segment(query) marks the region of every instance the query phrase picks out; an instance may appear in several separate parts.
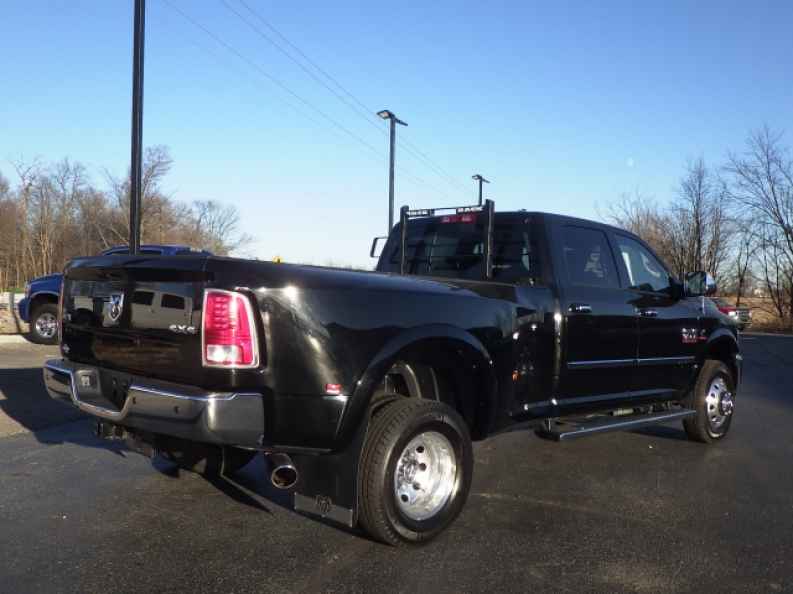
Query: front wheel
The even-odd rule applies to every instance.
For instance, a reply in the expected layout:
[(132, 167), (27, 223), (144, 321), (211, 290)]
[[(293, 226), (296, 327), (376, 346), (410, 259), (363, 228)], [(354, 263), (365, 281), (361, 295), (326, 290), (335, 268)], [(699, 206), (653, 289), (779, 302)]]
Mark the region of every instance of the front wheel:
[(735, 383), (731, 372), (725, 364), (716, 360), (707, 360), (703, 366), (699, 377), (691, 397), (691, 406), (697, 411), (694, 416), (684, 419), (683, 424), (689, 439), (705, 443), (712, 443), (725, 437), (730, 428), (734, 413)]
[(391, 545), (415, 544), (428, 541), (439, 534), (455, 520), (465, 503), (470, 488), (473, 466), (472, 447), (467, 425), (455, 410), (440, 402), (404, 398), (387, 404), (374, 414), (363, 450), (360, 469), (361, 497), (359, 510), (362, 527), (374, 538)]

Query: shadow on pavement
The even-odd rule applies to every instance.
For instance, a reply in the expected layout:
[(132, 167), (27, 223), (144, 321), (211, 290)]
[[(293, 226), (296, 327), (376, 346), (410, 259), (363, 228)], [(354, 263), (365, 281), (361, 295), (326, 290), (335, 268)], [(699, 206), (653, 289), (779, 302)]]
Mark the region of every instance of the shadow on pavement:
[(8, 423), (2, 418), (3, 414), (26, 430), (33, 432), (86, 417), (80, 411), (66, 403), (55, 401), (49, 397), (44, 386), (41, 368), (37, 367), (30, 368), (0, 368), (0, 433), (0, 437), (5, 433), (3, 425)]
[(668, 425), (659, 425), (643, 427), (629, 431), (632, 433), (652, 437), (683, 441), (688, 441), (688, 438), (680, 422), (676, 426)]
[[(0, 369), (0, 436), (19, 433), (19, 426), (31, 433), (39, 443), (50, 445), (68, 443), (86, 447), (108, 450), (121, 457), (143, 455), (129, 449), (123, 440), (112, 440), (102, 439), (93, 434), (93, 419), (67, 403), (51, 399), (45, 390), (41, 368), (22, 368)], [(274, 488), (268, 481), (267, 462), (259, 455), (254, 460), (232, 476), (202, 477), (214, 487), (235, 501), (266, 512), (271, 513), (261, 500), (267, 500), (278, 506), (291, 509), (291, 494)], [(162, 475), (177, 478), (184, 472), (190, 472), (161, 457), (156, 456), (151, 459), (152, 467)]]

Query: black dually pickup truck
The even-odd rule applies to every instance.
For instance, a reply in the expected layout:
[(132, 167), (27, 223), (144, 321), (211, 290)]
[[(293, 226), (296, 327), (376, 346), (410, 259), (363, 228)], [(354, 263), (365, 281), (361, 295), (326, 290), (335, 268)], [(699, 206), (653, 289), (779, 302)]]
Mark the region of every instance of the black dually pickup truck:
[(641, 239), (617, 228), (586, 220), (533, 212), (498, 212), (490, 200), (484, 206), (410, 211), (406, 207), (384, 246), (374, 273), (196, 255), (177, 256), (115, 255), (73, 260), (66, 268), (60, 307), (61, 359), (48, 361), (42, 373), (51, 396), (67, 400), (97, 418), (97, 432), (104, 437), (125, 439), (137, 451), (164, 456), (185, 467), (208, 473), (232, 473), (258, 453), (266, 455), (272, 484), (291, 491), (295, 509), (366, 530), (372, 537), (394, 545), (424, 542), (445, 529), (459, 514), (470, 489), (473, 465), (472, 442), (521, 424), (554, 441), (680, 419), (689, 438), (706, 443), (719, 441), (730, 429), (742, 366), (737, 332), (705, 297), (716, 290), (710, 276), (694, 271), (681, 283)]

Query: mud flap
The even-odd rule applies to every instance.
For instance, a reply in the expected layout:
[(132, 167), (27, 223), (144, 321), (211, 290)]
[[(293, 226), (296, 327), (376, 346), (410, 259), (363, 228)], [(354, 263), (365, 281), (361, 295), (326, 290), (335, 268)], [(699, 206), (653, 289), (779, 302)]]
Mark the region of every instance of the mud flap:
[(368, 415), (360, 425), (353, 438), (344, 450), (327, 454), (291, 454), (292, 461), (299, 474), (299, 479), (294, 491), (294, 510), (331, 520), (351, 528), (357, 525), (359, 490), (358, 474), (362, 450), (368, 430), (369, 421)]

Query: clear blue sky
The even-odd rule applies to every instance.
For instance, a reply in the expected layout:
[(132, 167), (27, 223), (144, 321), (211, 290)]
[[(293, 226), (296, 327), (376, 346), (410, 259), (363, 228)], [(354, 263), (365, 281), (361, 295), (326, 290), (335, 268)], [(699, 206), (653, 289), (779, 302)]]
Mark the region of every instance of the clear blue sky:
[[(789, 1), (641, 2), (323, 2), (245, 1), (373, 111), (389, 107), (410, 125), (398, 131), (456, 181), (452, 185), (400, 148), (397, 163), (424, 183), (397, 176), (397, 203), (417, 207), (474, 202), (472, 174), (480, 172), (494, 182), (486, 188), (499, 209), (528, 208), (591, 217), (622, 193), (638, 189), (663, 201), (670, 197), (687, 158), (701, 155), (716, 165), (730, 148), (739, 150), (748, 132), (764, 124), (788, 131), (787, 142), (793, 144), (793, 7)], [(256, 65), (256, 69), (179, 15), (163, 0), (148, 0), (144, 143), (169, 145), (176, 164), (165, 185), (179, 200), (212, 199), (236, 203), (243, 216), (244, 230), (257, 239), (249, 251), (265, 259), (280, 253), (286, 260), (367, 264), (370, 238), (385, 231), (387, 212), (387, 138), (275, 49), (218, 0), (169, 1)], [(55, 160), (66, 156), (84, 162), (98, 182), (104, 167), (123, 175), (129, 160), (132, 0), (6, 0), (0, 10), (0, 171), (12, 178), (8, 159), (20, 156)], [(379, 151), (375, 154), (265, 78), (262, 69)], [(227, 2), (268, 35), (275, 35), (235, 0)]]

